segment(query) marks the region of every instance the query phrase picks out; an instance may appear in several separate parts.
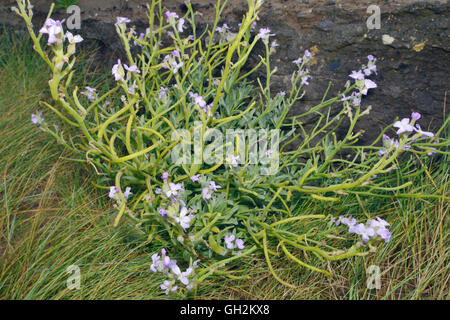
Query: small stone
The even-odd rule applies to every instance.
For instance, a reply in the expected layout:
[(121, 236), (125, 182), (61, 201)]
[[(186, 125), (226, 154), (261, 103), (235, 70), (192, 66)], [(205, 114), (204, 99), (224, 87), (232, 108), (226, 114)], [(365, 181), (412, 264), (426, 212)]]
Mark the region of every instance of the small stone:
[(388, 45), (392, 44), (395, 40), (396, 39), (392, 37), (389, 35), (386, 34), (382, 35), (382, 41), (384, 45)]

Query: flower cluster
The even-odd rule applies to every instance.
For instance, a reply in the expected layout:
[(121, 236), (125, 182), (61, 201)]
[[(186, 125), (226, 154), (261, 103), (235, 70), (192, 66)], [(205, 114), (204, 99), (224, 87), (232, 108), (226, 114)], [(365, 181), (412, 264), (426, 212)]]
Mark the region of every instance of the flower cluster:
[(177, 264), (176, 260), (170, 258), (167, 254), (166, 250), (163, 248), (160, 255), (156, 253), (152, 255), (152, 263), (150, 267), (150, 270), (155, 273), (158, 272), (165, 274), (168, 278), (163, 283), (160, 287), (165, 291), (166, 296), (171, 292), (175, 292), (180, 288), (180, 284), (185, 286), (185, 290), (189, 291), (193, 288), (194, 284), (194, 280), (195, 270), (197, 268), (199, 260), (194, 261), (183, 273), (180, 268)]
[(195, 93), (189, 92), (189, 95), (193, 103), (203, 109), (204, 113), (209, 115), (212, 109), (212, 104), (207, 104), (203, 97), (198, 95), (199, 94)]
[(230, 28), (227, 24), (223, 24), (223, 26), (221, 27), (216, 27), (215, 31), (219, 33), (227, 33), (230, 29)]
[[(435, 135), (431, 132), (423, 131), (420, 125), (415, 123), (415, 122), (421, 118), (421, 114), (416, 112), (411, 113), (411, 118), (404, 118), (401, 120), (395, 122), (392, 126), (398, 129), (396, 132), (398, 136), (407, 138), (409, 133), (416, 132), (416, 134), (410, 139), (413, 143), (417, 138), (426, 137), (432, 138)], [(383, 142), (383, 148), (379, 150), (378, 155), (381, 156), (387, 153), (391, 149), (392, 145), (394, 149), (399, 149), (400, 143), (398, 139), (394, 139), (389, 137), (388, 135), (384, 134), (382, 138)], [(405, 142), (402, 146), (401, 150), (404, 151), (411, 149), (411, 145)], [(432, 156), (433, 152), (432, 151), (427, 154)]]
[(184, 64), (181, 60), (180, 54), (178, 50), (173, 50), (171, 54), (166, 55), (163, 60), (162, 66), (163, 68), (171, 70), (175, 75), (178, 71)]
[(129, 67), (125, 64), (122, 65), (121, 61), (122, 60), (118, 59), (116, 64), (112, 67), (112, 73), (114, 76), (116, 81), (124, 80), (125, 72), (124, 70), (126, 70), (130, 73), (135, 73), (139, 74), (140, 72), (135, 64)]
[[(233, 234), (229, 234), (224, 237), (224, 241), (226, 246), (229, 250), (237, 249), (242, 250), (245, 248), (244, 243), (244, 242), (242, 239), (238, 238)], [(241, 251), (238, 251), (237, 254), (241, 254)]]
[(48, 34), (48, 45), (58, 44), (58, 45), (62, 44), (64, 40), (68, 40), (69, 46), (68, 53), (72, 54), (76, 51), (74, 45), (83, 41), (83, 38), (79, 35), (74, 35), (68, 31), (64, 34), (62, 25), (65, 21), (64, 19), (61, 21), (48, 18), (45, 22), (43, 27), (38, 31), (42, 34)]
[(164, 172), (161, 177), (163, 184), (162, 188), (157, 188), (155, 191), (156, 194), (161, 196), (161, 202), (162, 204), (158, 211), (161, 216), (165, 218), (169, 218), (174, 221), (178, 224), (185, 230), (191, 226), (191, 222), (196, 216), (191, 214), (193, 210), (187, 208), (185, 201), (182, 198), (182, 194), (185, 190), (184, 189), (184, 183), (177, 183), (169, 182), (169, 173)]
[(174, 28), (180, 33), (181, 33), (188, 27), (184, 26), (185, 20), (186, 19), (181, 18), (177, 21), (178, 17), (179, 18), (178, 14), (174, 12), (167, 11), (165, 12), (167, 19), (167, 23), (171, 25)]
[(272, 31), (268, 28), (261, 28), (258, 34), (257, 33), (257, 37), (263, 40), (268, 41), (269, 37), (271, 36), (275, 36), (275, 34), (271, 34), (270, 32)]
[(365, 245), (370, 239), (374, 239), (376, 241), (381, 239), (387, 242), (391, 239), (391, 234), (387, 227), (391, 226), (386, 221), (378, 217), (375, 219), (369, 219), (365, 224), (361, 223), (357, 223), (356, 219), (351, 217), (349, 218), (341, 216), (338, 218), (331, 217), (331, 221), (337, 226), (341, 224), (349, 227), (348, 232), (353, 233), (360, 235)]
[(240, 157), (239, 155), (234, 155), (232, 154), (228, 157), (227, 162), (233, 167), (237, 167), (239, 165)]
[(302, 69), (303, 65), (307, 63), (311, 60), (312, 56), (311, 52), (309, 50), (305, 50), (304, 55), (293, 61), (293, 63), (297, 65), (299, 67), (298, 76), (300, 77), (302, 86), (303, 85), (309, 85), (309, 80), (311, 77), (307, 69)]
[(43, 123), (44, 122), (44, 118), (42, 117), (42, 113), (38, 110), (36, 110), (36, 113), (31, 115), (31, 120), (33, 124), (39, 124), (39, 125)]
[(202, 188), (202, 198), (206, 201), (208, 201), (212, 196), (212, 192), (215, 192), (222, 188), (221, 186), (217, 185), (216, 185), (215, 181), (210, 181), (209, 185)]
[[(115, 186), (110, 186), (110, 190), (108, 196), (110, 197), (108, 198), (114, 199), (118, 201), (120, 201), (120, 196), (119, 198), (120, 193), (120, 189)], [(126, 200), (128, 200), (129, 196), (133, 194), (131, 191), (131, 187), (126, 187), (125, 191), (123, 194)]]
[(62, 25), (63, 22), (64, 24), (64, 20), (61, 21), (57, 20), (56, 21), (50, 18), (45, 21), (44, 26), (38, 31), (42, 34), (48, 34), (48, 44), (51, 45), (56, 43), (61, 44), (64, 39), (64, 35)]
[(89, 100), (93, 100), (97, 99), (97, 96), (96, 89), (88, 86), (85, 87), (86, 91), (84, 92), (80, 92), (80, 94), (85, 95), (86, 95)]
[(377, 88), (377, 84), (373, 81), (364, 77), (369, 76), (373, 73), (377, 74), (375, 62), (377, 61), (372, 55), (368, 55), (368, 62), (367, 66), (363, 65), (363, 68), (357, 71), (353, 70), (349, 77), (355, 80), (355, 84), (359, 91), (355, 91), (349, 96), (342, 95), (341, 101), (346, 101), (350, 100), (354, 106), (360, 106), (362, 96), (368, 94), (368, 90), (371, 89)]

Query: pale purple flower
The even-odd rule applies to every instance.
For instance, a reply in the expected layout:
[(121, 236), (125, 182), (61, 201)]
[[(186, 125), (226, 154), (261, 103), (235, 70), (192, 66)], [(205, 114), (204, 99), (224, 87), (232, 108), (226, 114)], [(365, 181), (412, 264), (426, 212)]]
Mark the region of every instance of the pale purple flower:
[(361, 70), (357, 71), (352, 71), (352, 73), (348, 76), (356, 80), (364, 80), (364, 75)]
[(62, 33), (63, 29), (62, 28), (62, 24), (64, 20), (61, 21), (57, 20), (56, 21), (50, 18), (45, 21), (44, 26), (38, 31), (42, 34), (48, 34), (49, 38), (48, 39), (48, 44), (52, 44), (57, 42), (61, 43), (64, 36)]
[(344, 217), (341, 219), (341, 223), (348, 226), (349, 227), (350, 227), (354, 226), (357, 222), (355, 218), (350, 218), (352, 217), (348, 218)]
[(163, 268), (170, 268), (174, 265), (176, 265), (176, 260), (174, 260), (170, 259), (170, 257), (165, 255), (165, 249), (163, 249), (164, 251), (164, 253), (162, 257), (163, 258), (162, 262)]
[(33, 124), (42, 124), (44, 122), (44, 118), (42, 117), (42, 113), (40, 111), (36, 110), (36, 114), (32, 114), (31, 116), (31, 120)]
[[(385, 147), (386, 149), (385, 149), (381, 149), (378, 153), (379, 157), (380, 156), (384, 155), (387, 151), (386, 148), (387, 149), (391, 148), (393, 145), (395, 149), (398, 149), (399, 145), (399, 141), (396, 139), (392, 139), (388, 136), (384, 134), (383, 135), (383, 144)], [(403, 150), (407, 150), (410, 146), (408, 145), (403, 145)]]
[(162, 194), (162, 189), (160, 188), (156, 188), (155, 190), (155, 194)]
[(274, 48), (279, 47), (279, 45), (275, 39), (271, 44), (271, 47)]
[(369, 79), (365, 79), (364, 82), (364, 87), (362, 91), (361, 90), (361, 94), (366, 95), (369, 89), (372, 89), (377, 87), (377, 84), (371, 80)]
[(193, 269), (192, 267), (187, 268), (185, 272), (181, 272), (180, 268), (176, 265), (173, 265), (171, 269), (173, 273), (177, 276), (178, 280), (185, 285), (188, 285), (189, 283), (188, 275), (189, 275), (192, 273)]
[(207, 114), (211, 112), (213, 106), (213, 102), (209, 104), (204, 107), (203, 108), (204, 113)]
[(341, 97), (341, 101), (346, 101), (351, 99), (353, 97), (349, 96), (345, 96), (345, 94), (341, 94), (342, 98)]
[(202, 189), (202, 198), (207, 201), (208, 200), (212, 197), (211, 196), (210, 189), (205, 187), (205, 188)]
[(163, 247), (163, 249), (161, 249), (161, 256), (160, 256), (156, 253), (152, 255), (152, 262), (153, 262), (150, 268), (153, 272), (161, 271), (162, 272), (166, 272), (168, 271), (164, 269), (168, 269), (171, 268), (176, 264), (176, 260), (170, 259), (170, 257), (166, 255), (166, 251)]
[(178, 71), (184, 64), (183, 62), (178, 62), (178, 64), (175, 60), (171, 60), (170, 63), (172, 67), (173, 73), (177, 73)]
[(167, 211), (165, 209), (161, 208), (160, 210), (159, 208), (159, 214), (163, 217), (167, 216)]
[(235, 243), (237, 248), (242, 250), (242, 248), (243, 250), (245, 246), (244, 245), (244, 241), (241, 239), (236, 239)]
[(410, 123), (410, 119), (408, 118), (404, 118), (400, 121), (396, 121), (393, 126), (400, 129), (397, 130), (397, 134), (399, 135), (405, 132), (411, 132), (415, 129)]
[(350, 227), (354, 226), (356, 223), (357, 222), (355, 218), (352, 218), (350, 215), (350, 218), (342, 217), (344, 216), (339, 216), (337, 219), (333, 217), (331, 217), (331, 221), (337, 226), (341, 224), (346, 225)]
[(231, 234), (232, 235), (226, 235), (224, 239), (226, 245), (229, 250), (234, 249), (234, 246), (233, 241), (235, 240), (235, 236)]
[(118, 59), (117, 64), (114, 65), (112, 69), (112, 73), (115, 77), (115, 81), (119, 81), (123, 79), (123, 70), (122, 66), (121, 61), (122, 60)]
[(193, 94), (191, 91), (189, 94), (194, 103), (195, 104), (202, 108), (205, 108), (206, 104), (206, 102), (203, 98), (203, 97), (198, 95), (197, 93)]
[(301, 84), (304, 85), (309, 85), (309, 83), (308, 79), (313, 78), (309, 75), (305, 75), (301, 77)]
[(302, 64), (303, 59), (304, 58), (300, 57), (292, 62), (297, 65), (298, 65), (298, 66)]
[[(146, 41), (145, 40), (145, 35), (144, 33), (140, 33), (138, 38), (136, 39), (142, 42)], [(134, 41), (134, 45), (137, 46), (141, 46), (142, 48), (142, 45), (138, 42), (135, 40)]]
[(195, 174), (197, 175), (194, 175), (191, 177), (190, 178), (193, 183), (194, 181), (194, 183), (199, 181), (200, 174)]
[(361, 103), (360, 99), (361, 93), (357, 92), (352, 92), (352, 97), (351, 95), (352, 100), (352, 104), (355, 106), (359, 106)]
[(368, 76), (369, 76), (373, 73), (377, 74), (377, 69), (376, 65), (372, 64), (369, 64), (366, 69), (363, 70), (365, 75)]
[(223, 26), (221, 27), (216, 27), (215, 31), (219, 33), (225, 33), (229, 30), (230, 30), (229, 26), (227, 24), (223, 24)]
[(160, 263), (160, 256), (156, 253), (154, 254), (153, 254), (151, 258), (152, 258), (152, 262), (153, 262), (151, 266), (150, 265), (150, 270), (153, 272), (157, 272), (157, 268)]
[(165, 172), (164, 172), (161, 177), (162, 180), (165, 181), (168, 179), (169, 175), (169, 173)]
[(429, 156), (431, 156), (437, 152), (433, 151), (434, 150), (436, 150), (436, 148), (430, 147), (428, 147), (433, 150), (431, 151), (426, 154)]
[(134, 84), (129, 87), (128, 88), (128, 92), (130, 95), (134, 95), (135, 94), (135, 90), (139, 87), (135, 84)]
[(310, 59), (312, 58), (312, 55), (310, 51), (309, 50), (305, 50), (304, 55), (306, 57)]
[(83, 39), (80, 35), (76, 35), (74, 36), (71, 32), (67, 31), (65, 35), (65, 38), (68, 39), (69, 43), (72, 44), (79, 43), (83, 41)]
[(178, 195), (179, 191), (182, 191), (183, 189), (183, 185), (180, 183), (177, 184), (173, 183), (169, 183), (168, 188), (170, 189), (165, 192), (167, 197), (176, 196)]
[(174, 24), (176, 19), (180, 17), (174, 12), (166, 11), (166, 13), (165, 13), (167, 17), (167, 23), (171, 23), (171, 24), (173, 23)]
[(434, 134), (431, 132), (422, 131), (421, 128), (422, 127), (418, 124), (416, 124), (416, 127), (418, 128), (413, 127), (414, 131), (415, 131), (421, 135), (421, 136), (434, 137)]
[(131, 192), (131, 188), (130, 187), (126, 187), (124, 194), (124, 196), (127, 200), (129, 196), (134, 194)]
[(265, 40), (269, 38), (271, 36), (275, 36), (275, 34), (271, 34), (270, 32), (272, 31), (268, 28), (261, 28), (257, 36), (258, 37), (261, 39)]
[(116, 195), (120, 192), (118, 188), (115, 186), (110, 186), (109, 197), (110, 198), (112, 199), (116, 197)]
[(171, 54), (172, 54), (173, 57), (178, 57), (179, 58), (180, 57), (180, 53), (179, 50), (175, 49), (176, 50), (173, 50)]
[(163, 87), (161, 87), (160, 90), (159, 94), (159, 98), (160, 100), (164, 98), (166, 94), (167, 90), (167, 88)]
[(165, 290), (165, 294), (167, 295), (170, 293), (168, 292), (173, 292), (177, 290), (178, 288), (178, 286), (173, 286), (171, 282), (167, 280), (166, 279), (160, 287), (163, 290)]
[(186, 207), (183, 207), (180, 211), (179, 217), (175, 218), (176, 222), (180, 224), (180, 226), (184, 229), (186, 229), (190, 227), (190, 223), (194, 216), (188, 214), (188, 211)]
[(376, 217), (376, 220), (371, 219), (369, 220), (368, 221), (369, 225), (371, 228), (380, 227), (388, 227), (391, 225), (383, 219)]
[(237, 156), (231, 155), (230, 158), (231, 165), (234, 167), (237, 167), (238, 165), (239, 157), (240, 159), (239, 155)]
[(129, 67), (125, 64), (124, 63), (124, 67), (127, 71), (137, 73), (139, 74), (140, 72), (137, 67), (136, 65), (131, 66)]
[(421, 118), (421, 114), (417, 112), (412, 112), (411, 117), (412, 120), (415, 121), (419, 120)]
[(86, 86), (86, 92), (80, 92), (80, 94), (85, 95), (86, 95), (89, 100), (95, 100), (97, 97), (96, 90), (97, 89)]
[(387, 228), (383, 227), (379, 227), (376, 231), (377, 234), (386, 242), (388, 242), (389, 241), (391, 237), (391, 233), (390, 232)]
[(126, 24), (131, 22), (131, 20), (126, 17), (116, 17), (117, 21), (115, 24), (115, 26), (118, 26), (120, 24)]
[(221, 186), (217, 185), (216, 184), (214, 181), (211, 181), (209, 187), (210, 190), (217, 191), (217, 190), (222, 188)]
[(367, 243), (370, 238), (371, 237), (375, 235), (375, 232), (373, 228), (366, 228), (364, 224), (360, 223), (355, 225), (354, 225), (349, 228), (349, 232), (351, 233), (355, 233), (362, 236), (362, 239), (364, 243)]
[(182, 17), (178, 22), (177, 27), (179, 33), (182, 33), (187, 27), (184, 26), (185, 21)]
[(174, 50), (171, 54), (165, 56), (163, 60), (162, 67), (168, 69), (172, 69), (173, 73), (177, 73), (177, 72), (184, 64), (182, 61), (178, 62), (177, 63), (176, 58), (180, 58), (179, 52), (178, 50)]
[(369, 61), (375, 61), (375, 59), (373, 55), (368, 55), (368, 57), (367, 57)]

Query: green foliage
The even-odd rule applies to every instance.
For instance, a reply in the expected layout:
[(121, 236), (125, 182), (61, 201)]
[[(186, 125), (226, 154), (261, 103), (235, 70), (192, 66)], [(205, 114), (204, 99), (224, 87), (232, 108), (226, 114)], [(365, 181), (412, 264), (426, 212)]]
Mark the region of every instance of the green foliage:
[(63, 8), (66, 9), (73, 5), (77, 5), (78, 4), (78, 0), (55, 0), (56, 4), (55, 7), (59, 8)]

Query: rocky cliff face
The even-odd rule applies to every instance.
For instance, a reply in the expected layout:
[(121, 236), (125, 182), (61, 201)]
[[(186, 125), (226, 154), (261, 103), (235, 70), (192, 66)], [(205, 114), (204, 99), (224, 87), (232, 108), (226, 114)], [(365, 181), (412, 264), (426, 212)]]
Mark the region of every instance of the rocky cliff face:
[[(292, 61), (299, 57), (306, 48), (315, 52), (310, 81), (304, 100), (294, 107), (293, 114), (306, 110), (320, 101), (330, 81), (333, 83), (330, 94), (342, 89), (352, 70), (358, 70), (361, 63), (366, 63), (367, 55), (372, 54), (377, 58), (378, 75), (372, 78), (378, 85), (363, 101), (364, 106), (372, 105), (372, 112), (358, 126), (366, 131), (362, 140), (368, 142), (378, 135), (382, 127), (393, 122), (395, 117), (409, 117), (412, 111), (421, 112), (425, 118), (420, 122), (431, 130), (435, 129), (443, 122), (449, 71), (449, 39), (450, 5), (448, 1), (384, 0), (338, 0), (334, 1), (314, 0), (266, 0), (257, 26), (268, 27), (276, 34), (275, 38), (280, 45), (272, 58), (273, 64), (279, 70), (274, 77), (274, 90), (287, 90), (294, 65)], [(82, 11), (82, 27), (79, 33), (85, 38), (97, 41), (103, 45), (105, 55), (109, 56), (120, 48), (114, 27), (115, 16), (125, 16), (131, 18), (138, 31), (144, 31), (146, 24), (146, 0), (80, 0), (79, 5)], [(237, 25), (247, 8), (246, 0), (230, 0), (222, 20), (232, 27)], [(201, 27), (213, 21), (215, 0), (191, 0), (196, 10), (203, 14), (197, 20)], [(15, 25), (22, 23), (9, 9), (16, 1), (0, 0), (0, 22)], [(369, 30), (365, 22), (371, 14), (366, 12), (369, 5), (378, 5), (381, 11), (381, 28)], [(52, 1), (31, 0), (35, 7), (35, 24), (41, 25)], [(182, 15), (184, 9), (183, 0), (163, 0), (163, 6)], [(59, 17), (67, 16), (63, 10), (59, 10)], [(262, 53), (260, 48), (256, 48), (254, 62), (258, 53)]]

